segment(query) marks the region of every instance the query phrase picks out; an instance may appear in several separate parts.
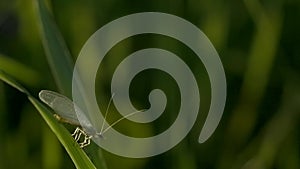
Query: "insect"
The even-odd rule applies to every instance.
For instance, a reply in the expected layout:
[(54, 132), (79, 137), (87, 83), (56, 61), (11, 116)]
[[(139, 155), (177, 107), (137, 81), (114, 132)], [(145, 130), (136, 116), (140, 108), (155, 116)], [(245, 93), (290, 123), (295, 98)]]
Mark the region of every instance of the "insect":
[[(92, 137), (103, 137), (103, 134), (109, 130), (111, 128), (122, 120), (137, 113), (144, 111), (145, 110), (136, 111), (132, 113), (130, 113), (124, 116), (113, 123), (105, 129), (104, 128), (104, 121), (103, 121), (102, 125), (101, 130), (100, 132), (95, 131), (91, 123), (80, 108), (75, 105), (70, 99), (65, 96), (60, 94), (53, 91), (46, 90), (42, 90), (41, 92), (40, 90), (39, 97), (41, 101), (42, 101), (54, 110), (57, 113), (53, 115), (56, 119), (62, 122), (77, 126), (75, 130), (72, 135), (81, 148), (82, 148), (90, 144), (90, 141)], [(108, 109), (112, 101), (113, 95), (110, 100), (108, 106), (107, 110), (106, 110), (104, 119), (105, 120), (108, 113)], [(80, 142), (80, 139), (82, 135), (84, 137), (82, 142)], [(81, 121), (81, 125), (78, 119), (79, 117)]]

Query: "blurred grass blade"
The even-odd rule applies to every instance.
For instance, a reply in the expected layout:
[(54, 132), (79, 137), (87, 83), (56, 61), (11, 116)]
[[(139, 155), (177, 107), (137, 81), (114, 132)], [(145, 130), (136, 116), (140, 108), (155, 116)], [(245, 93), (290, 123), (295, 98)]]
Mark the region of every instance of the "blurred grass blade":
[(52, 114), (48, 108), (43, 105), (40, 101), (36, 99), (22, 86), (18, 83), (11, 77), (7, 74), (1, 70), (0, 71), (0, 79), (13, 87), (26, 94), (28, 98), (35, 107), (39, 112), (48, 125), (58, 138), (59, 140), (67, 151), (75, 165), (77, 169), (91, 169), (96, 168), (85, 153), (79, 146), (71, 136), (68, 130), (53, 117)]
[[(40, 74), (35, 71), (31, 68), (7, 56), (0, 54), (0, 68), (13, 76), (21, 82), (27, 85), (35, 87), (40, 84), (41, 80), (41, 78)], [(21, 74), (19, 73), (22, 72)]]
[(0, 68), (0, 79), (13, 87), (17, 89), (21, 92), (27, 94), (25, 95), (30, 95), (29, 93), (23, 86), (18, 83), (10, 76), (2, 70)]
[(31, 102), (36, 108), (38, 110), (53, 132), (55, 133), (59, 140), (67, 151), (68, 152), (76, 167), (76, 168), (85, 169), (96, 168), (92, 163), (88, 157), (70, 135), (69, 131), (60, 124), (57, 121), (52, 115), (50, 111), (40, 102), (38, 100), (31, 96), (28, 97)]
[[(36, 10), (38, 18), (38, 22), (43, 43), (51, 70), (57, 85), (61, 93), (66, 96), (70, 98), (72, 93), (71, 88), (72, 90), (72, 84), (71, 86), (72, 81), (73, 67), (72, 58), (63, 38), (58, 29), (49, 11), (46, 7), (45, 0), (36, 0)], [(91, 153), (94, 155), (90, 158), (93, 158), (95, 163), (97, 167), (106, 168), (105, 160), (101, 158), (102, 154), (100, 149), (91, 151), (100, 151), (99, 154), (101, 155), (95, 155), (95, 153)]]
[(52, 17), (46, 7), (44, 0), (36, 0), (36, 9), (38, 18), (38, 22), (42, 39), (43, 44), (51, 70), (57, 85), (61, 93), (67, 96), (71, 96), (71, 92), (72, 74), (73, 67), (72, 58), (68, 49), (67, 48), (63, 38), (60, 33), (55, 24)]

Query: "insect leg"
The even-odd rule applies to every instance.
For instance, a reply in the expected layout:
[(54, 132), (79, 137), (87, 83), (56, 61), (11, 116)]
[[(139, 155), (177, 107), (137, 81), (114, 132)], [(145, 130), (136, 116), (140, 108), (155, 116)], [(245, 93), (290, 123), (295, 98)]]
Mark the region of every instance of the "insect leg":
[(72, 135), (74, 138), (76, 142), (80, 139), (82, 133), (83, 135), (84, 133), (84, 131), (82, 130), (78, 127), (77, 127)]
[(85, 135), (84, 141), (80, 143), (79, 144), (81, 148), (82, 148), (90, 144), (90, 138), (91, 140), (92, 136)]
[[(90, 136), (84, 131), (78, 127), (77, 127), (72, 135), (77, 143), (79, 144), (80, 148), (82, 148), (90, 144), (90, 138), (91, 140), (92, 136)], [(84, 137), (83, 141), (81, 142), (79, 142), (81, 135), (85, 136)]]

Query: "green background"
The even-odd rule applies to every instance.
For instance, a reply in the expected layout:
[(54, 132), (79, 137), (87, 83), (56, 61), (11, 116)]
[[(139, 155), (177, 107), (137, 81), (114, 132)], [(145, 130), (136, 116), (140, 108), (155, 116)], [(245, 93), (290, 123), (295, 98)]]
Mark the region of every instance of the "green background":
[[(143, 168), (147, 169), (154, 168), (195, 169), (199, 168), (220, 169), (261, 169), (300, 169), (300, 125), (299, 121), (300, 109), (300, 21), (300, 0), (265, 0), (223, 1), (217, 0), (209, 1), (187, 0), (150, 1), (92, 0), (53, 0), (47, 2), (47, 6), (69, 50), (74, 63), (82, 47), (89, 37), (103, 25), (120, 17), (133, 13), (151, 11), (169, 13), (183, 18), (194, 24), (206, 34), (220, 55), (225, 70), (227, 81), (227, 102), (222, 120), (214, 134), (207, 142), (201, 144), (197, 142), (199, 134), (205, 120), (210, 103), (210, 86), (207, 75), (202, 63), (188, 47), (173, 39), (158, 35), (141, 35), (126, 39), (116, 45), (107, 55), (98, 70), (96, 86), (97, 99), (101, 110), (105, 112), (110, 96), (110, 82), (115, 67), (129, 54), (142, 48), (157, 47), (171, 51), (179, 56), (190, 66), (200, 86), (201, 104), (197, 122), (187, 137), (170, 151), (154, 157), (142, 159), (133, 159), (121, 157), (102, 151), (108, 168)], [(0, 68), (14, 77), (35, 96), (44, 88), (70, 95), (70, 91), (62, 89), (71, 85), (63, 81), (59, 84), (50, 62), (46, 55), (38, 14), (36, 0), (1, 0), (0, 5)], [(24, 95), (0, 81), (0, 168), (74, 168), (72, 161), (53, 133)], [(168, 103), (165, 113), (155, 122), (148, 124), (140, 124), (124, 121), (115, 127), (122, 133), (138, 137), (147, 137), (160, 133), (170, 126), (177, 116), (180, 100), (180, 94), (174, 80), (168, 74), (155, 70), (148, 70), (137, 75), (133, 81), (130, 90), (133, 104), (140, 109), (149, 107), (147, 96), (152, 89), (157, 88), (164, 90), (168, 98)], [(113, 105), (108, 116), (108, 121), (112, 122), (120, 117)], [(72, 132), (74, 126), (64, 125)], [(87, 155), (91, 155), (87, 147)]]

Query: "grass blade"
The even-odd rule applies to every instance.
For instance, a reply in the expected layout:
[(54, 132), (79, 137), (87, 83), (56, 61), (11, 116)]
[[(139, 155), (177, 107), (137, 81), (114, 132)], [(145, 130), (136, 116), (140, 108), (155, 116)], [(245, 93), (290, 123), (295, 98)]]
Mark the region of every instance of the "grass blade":
[(68, 130), (53, 117), (51, 111), (46, 107), (38, 100), (31, 95), (25, 88), (14, 80), (14, 79), (4, 72), (0, 70), (0, 79), (15, 88), (19, 90), (20, 92), (25, 93), (30, 101), (39, 112), (48, 125), (55, 134), (66, 150), (70, 156), (76, 167), (76, 168), (81, 169), (92, 169), (96, 168), (85, 153), (79, 146), (71, 136)]
[(71, 92), (72, 74), (73, 67), (72, 58), (68, 49), (53, 19), (46, 7), (44, 0), (36, 0), (36, 9), (38, 18), (38, 22), (42, 39), (43, 45), (45, 49), (46, 55), (53, 75), (57, 85), (61, 93), (67, 96), (71, 96)]
[[(35, 87), (40, 84), (41, 80), (41, 75), (31, 68), (7, 56), (0, 54), (0, 68), (4, 70), (8, 73), (15, 77), (17, 79), (24, 84), (34, 87)], [(22, 74), (19, 73), (22, 72)]]
[[(38, 18), (38, 22), (43, 43), (51, 70), (55, 80), (60, 92), (64, 95), (70, 98), (72, 91), (71, 92), (72, 87), (71, 82), (72, 84), (73, 67), (72, 58), (68, 49), (61, 34), (56, 26), (55, 22), (46, 7), (44, 0), (36, 0), (36, 10)], [(102, 153), (100, 149), (91, 150), (91, 157), (94, 161), (95, 165), (99, 168), (107, 168), (104, 160), (102, 157)]]
[(21, 92), (27, 94), (25, 95), (30, 95), (29, 93), (23, 86), (16, 82), (16, 80), (15, 80), (10, 76), (2, 70), (0, 68), (0, 79), (5, 82), (11, 86), (15, 88)]
[(95, 167), (87, 156), (71, 136), (68, 130), (60, 124), (57, 121), (52, 115), (50, 111), (40, 102), (38, 100), (31, 96), (28, 97), (31, 102), (40, 113), (45, 121), (46, 121), (48, 125), (58, 138), (66, 150), (69, 154), (76, 167), (76, 168), (85, 169), (95, 168)]

